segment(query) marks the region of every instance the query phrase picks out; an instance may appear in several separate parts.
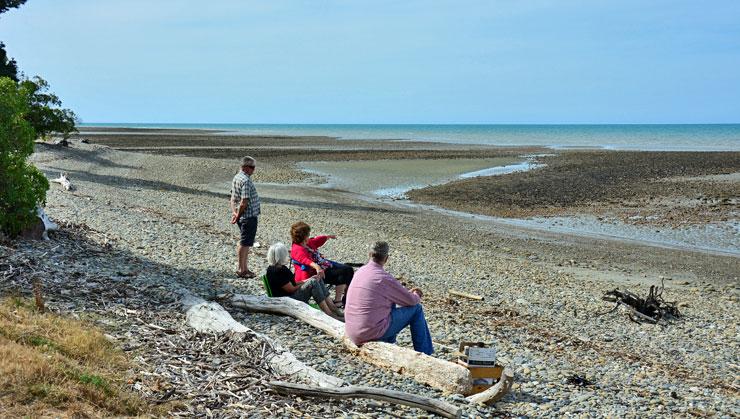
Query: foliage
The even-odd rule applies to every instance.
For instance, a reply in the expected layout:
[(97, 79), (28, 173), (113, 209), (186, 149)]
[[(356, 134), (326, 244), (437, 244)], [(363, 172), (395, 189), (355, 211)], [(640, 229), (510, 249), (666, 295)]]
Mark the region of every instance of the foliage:
[(4, 13), (5, 12), (10, 9), (19, 7), (27, 1), (28, 0), (0, 0), (0, 14)]
[(37, 219), (34, 210), (36, 205), (45, 201), (45, 194), (49, 187), (48, 180), (39, 170), (27, 163), (26, 158), (33, 153), (36, 134), (31, 124), (26, 118), (30, 110), (30, 93), (9, 78), (3, 76), (0, 80), (0, 230), (12, 236), (17, 235), (21, 230), (30, 225)]
[(17, 64), (15, 60), (8, 57), (7, 53), (5, 49), (5, 44), (0, 41), (0, 77), (8, 77), (15, 81), (18, 81), (18, 73)]
[(71, 110), (59, 108), (61, 101), (56, 95), (48, 92), (49, 88), (49, 83), (37, 76), (30, 80), (23, 80), (18, 84), (28, 93), (29, 109), (25, 119), (30, 122), (38, 138), (45, 138), (51, 134), (56, 134), (61, 135), (65, 138), (68, 138), (70, 134), (77, 132), (75, 124), (77, 119), (75, 114)]

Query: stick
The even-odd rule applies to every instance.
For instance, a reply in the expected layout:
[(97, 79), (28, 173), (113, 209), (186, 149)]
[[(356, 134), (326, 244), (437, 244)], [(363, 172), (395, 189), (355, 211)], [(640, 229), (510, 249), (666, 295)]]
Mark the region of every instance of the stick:
[(454, 290), (449, 290), (448, 292), (449, 294), (474, 300), (480, 301), (484, 301), (484, 297), (479, 295), (471, 294), (466, 293)]
[(425, 410), (447, 418), (460, 418), (461, 412), (459, 408), (447, 402), (405, 392), (362, 386), (351, 386), (336, 388), (323, 388), (308, 386), (300, 384), (277, 381), (272, 381), (268, 383), (277, 393), (313, 397), (343, 399), (354, 398), (362, 398), (380, 400), (395, 404), (408, 406)]
[(489, 405), (495, 403), (506, 395), (510, 390), (514, 381), (513, 371), (507, 367), (503, 371), (498, 383), (483, 392), (469, 396), (467, 400), (474, 403), (481, 403)]

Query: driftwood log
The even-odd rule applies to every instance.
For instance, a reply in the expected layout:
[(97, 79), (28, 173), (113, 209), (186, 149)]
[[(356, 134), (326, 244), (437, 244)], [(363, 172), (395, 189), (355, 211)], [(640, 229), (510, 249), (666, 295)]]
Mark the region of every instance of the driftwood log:
[(58, 178), (49, 180), (52, 182), (59, 183), (63, 188), (63, 189), (68, 191), (70, 190), (72, 186), (70, 181), (66, 172), (62, 172)]
[(267, 336), (255, 332), (235, 320), (223, 307), (216, 303), (206, 301), (189, 293), (184, 293), (180, 300), (186, 315), (188, 325), (201, 332), (213, 332), (218, 333), (229, 332), (243, 333), (247, 332), (253, 333), (271, 345), (277, 353), (267, 361), (271, 368), (280, 376), (291, 377), (298, 377), (321, 387), (336, 387), (344, 384), (343, 380), (320, 372), (304, 364), (278, 342)]
[(447, 402), (405, 392), (362, 386), (350, 386), (338, 388), (320, 388), (278, 381), (271, 381), (268, 385), (278, 393), (311, 397), (342, 399), (359, 398), (374, 399), (396, 404), (404, 405), (425, 410), (447, 418), (458, 418), (462, 415), (459, 408)]
[(467, 397), (467, 400), (474, 403), (493, 404), (505, 396), (510, 390), (513, 384), (514, 374), (512, 370), (507, 367), (503, 371), (498, 383), (486, 390), (480, 393), (472, 395)]
[(366, 361), (377, 366), (387, 368), (448, 393), (470, 394), (472, 387), (472, 378), (469, 370), (462, 366), (417, 352), (411, 349), (382, 342), (368, 342), (359, 347), (352, 343), (350, 339), (345, 336), (343, 323), (332, 318), (320, 311), (313, 309), (301, 302), (288, 297), (272, 298), (265, 296), (258, 296), (238, 294), (232, 297), (232, 305), (246, 310), (291, 316), (319, 329), (342, 342), (351, 351)]
[(597, 315), (602, 315), (610, 313), (617, 309), (621, 305), (628, 307), (630, 314), (630, 319), (638, 323), (645, 322), (655, 324), (665, 318), (677, 318), (681, 316), (675, 302), (666, 302), (662, 296), (664, 289), (664, 282), (661, 282), (661, 287), (651, 286), (647, 297), (643, 298), (629, 291), (620, 291), (617, 289), (611, 291), (607, 291), (602, 298), (605, 301), (616, 303), (615, 307), (608, 311)]

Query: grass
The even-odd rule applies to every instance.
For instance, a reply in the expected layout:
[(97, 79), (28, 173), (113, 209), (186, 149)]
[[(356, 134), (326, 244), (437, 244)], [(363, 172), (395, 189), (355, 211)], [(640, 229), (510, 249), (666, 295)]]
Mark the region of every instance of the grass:
[(122, 351), (106, 338), (98, 328), (81, 321), (49, 313), (39, 313), (35, 308), (32, 300), (9, 298), (0, 301), (0, 417), (40, 416), (69, 417), (76, 416), (87, 417), (157, 415), (146, 402), (126, 389), (126, 375), (132, 368)]

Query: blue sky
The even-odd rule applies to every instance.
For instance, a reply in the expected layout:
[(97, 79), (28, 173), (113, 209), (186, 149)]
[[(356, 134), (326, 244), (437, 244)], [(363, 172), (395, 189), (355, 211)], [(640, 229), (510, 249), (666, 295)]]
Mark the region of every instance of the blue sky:
[(0, 16), (0, 38), (26, 75), (43, 75), (63, 101), (86, 122), (262, 123), (693, 123), (740, 122), (740, 1), (547, 1), (501, 0), (479, 1), (350, 1), (255, 1), (29, 0), (25, 5)]

